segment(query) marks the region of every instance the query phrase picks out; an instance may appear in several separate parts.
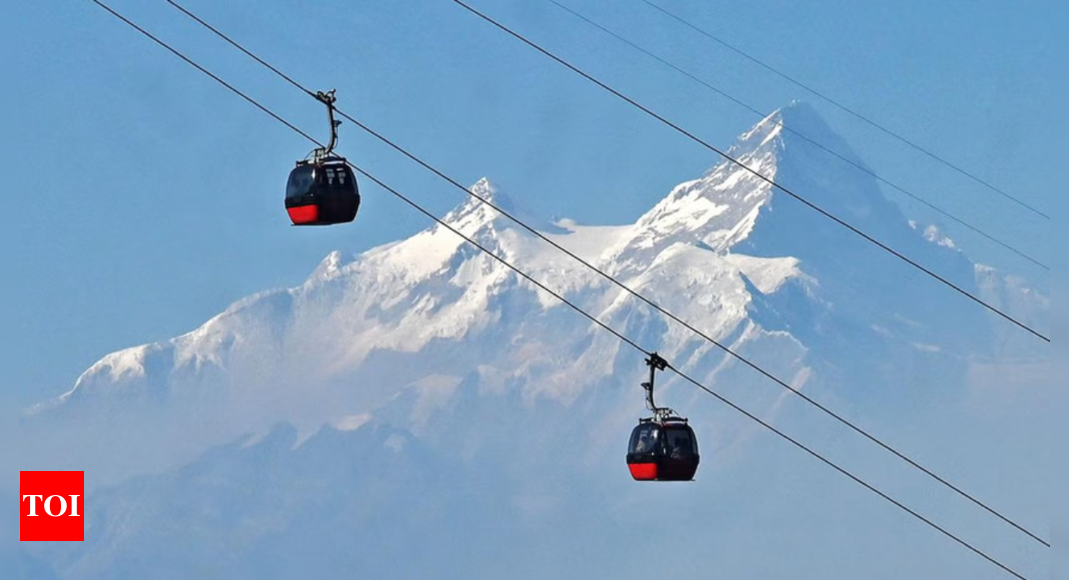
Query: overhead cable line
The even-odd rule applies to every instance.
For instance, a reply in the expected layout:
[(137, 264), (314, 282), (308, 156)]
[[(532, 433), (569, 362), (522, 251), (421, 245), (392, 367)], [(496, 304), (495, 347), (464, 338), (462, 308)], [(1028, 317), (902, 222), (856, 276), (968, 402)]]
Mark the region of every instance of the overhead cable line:
[[(681, 377), (800, 449), (806, 452), (885, 500), (1008, 573), (1021, 580), (1029, 580), (1028, 578), (938, 524), (915, 511), (772, 425), (704, 385), (684, 372), (669, 365), (671, 369)], [(550, 289), (503, 258), (492, 252), (418, 204), (356, 165), (347, 161), (348, 165), (389, 192), (482, 251), (517, 274), (546, 292), (633, 348), (648, 356), (654, 354), (566, 298)], [(248, 95), (209, 71), (171, 46), (116, 11), (100, 0), (89, 0), (181, 59), (298, 134), (319, 147), (323, 144)]]
[[(1006, 242), (964, 220), (876, 173), (872, 170), (842, 154), (796, 130), (780, 120), (773, 120), (774, 124), (879, 181), (988, 240), (1049, 272), (1049, 266)], [(763, 118), (767, 115), (763, 112), (705, 80), (604, 26), (594, 20), (555, 0), (545, 0), (565, 12), (612, 37), (728, 100)]]
[[(1045, 546), (1051, 547), (1047, 541), (908, 456), (788, 383), (681, 318), (558, 243), (496, 204), (477, 195), (458, 181), (355, 118), (335, 107), (337, 114), (466, 194), (475, 200), (488, 206), (551, 246), (605, 279), (619, 288), (723, 351), (727, 354), (803, 400), (949, 489)], [(318, 100), (315, 93), (258, 56), (230, 37), (173, 0), (167, 0), (171, 5), (295, 87)]]
[[(759, 425), (843, 475), (869, 491), (877, 495), (908, 514), (972, 551), (1003, 570), (1021, 580), (1029, 579), (966, 541), (858, 476), (717, 392), (711, 389), (680, 369), (668, 364), (669, 368), (683, 379)], [(376, 178), (372, 175), (347, 161), (354, 169), (375, 183), (477, 248), (522, 277), (557, 299), (633, 348), (649, 357), (656, 354), (647, 350), (623, 334), (550, 289), (473, 239)]]
[(1049, 337), (937, 273), (812, 202), (795, 192), (743, 163), (739, 160), (628, 96), (605, 83), (527, 38), (460, 0), (451, 0), (456, 4), (603, 89), (700, 145), (720, 156), (825, 217), (845, 228), (867, 241), (986, 309), (1047, 343), (1051, 342)]
[(1005, 198), (1035, 214), (1049, 220), (1049, 214), (1008, 193), (985, 180), (938, 155), (926, 148), (889, 129), (821, 92), (784, 73), (761, 60), (749, 54), (655, 3), (649, 0), (639, 0), (644, 3), (722, 46), (810, 93), (904, 144), (918, 151)]

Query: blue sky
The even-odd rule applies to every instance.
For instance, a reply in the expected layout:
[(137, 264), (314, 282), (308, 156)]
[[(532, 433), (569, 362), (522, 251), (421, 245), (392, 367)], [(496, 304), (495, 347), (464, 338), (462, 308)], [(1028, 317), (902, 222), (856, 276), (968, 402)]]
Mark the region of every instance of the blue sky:
[[(308, 143), (84, 0), (17, 3), (8, 42), (18, 56), (11, 73), (21, 89), (11, 92), (9, 146), (16, 212), (2, 232), (10, 276), (0, 291), (8, 309), (3, 340), (11, 378), (23, 405), (66, 391), (85, 368), (110, 351), (187, 332), (241, 297), (268, 288), (298, 284), (331, 250), (356, 252), (427, 227), (425, 219), (368, 184), (357, 223), (333, 228), (291, 229), (282, 207), (282, 187), (292, 163), (310, 150)], [(695, 177), (716, 161), (712, 155), (446, 1), (346, 2), (326, 0), (310, 11), (305, 3), (187, 0), (187, 6), (310, 87), (338, 90), (339, 106), (466, 183), (487, 175), (534, 213), (592, 223), (621, 223), (639, 216), (678, 182)], [(1054, 205), (1056, 154), (1064, 149), (1047, 114), (1063, 108), (1054, 102), (1054, 2), (828, 2), (659, 0), (662, 4), (752, 54), (820, 89), (1042, 209)], [(1050, 262), (1049, 224), (697, 35), (636, 0), (560, 0), (766, 112), (802, 98), (812, 103), (877, 172)], [(719, 146), (726, 146), (758, 118), (540, 0), (471, 0), (475, 5)], [(326, 135), (323, 108), (213, 37), (164, 3), (116, 0), (111, 4), (314, 135)], [(339, 151), (437, 211), (444, 212), (462, 200), (457, 192), (346, 123)], [(973, 258), (1026, 274), (1046, 286), (1046, 274), (946, 224)], [(904, 203), (908, 214), (927, 222), (938, 217), (912, 203)]]

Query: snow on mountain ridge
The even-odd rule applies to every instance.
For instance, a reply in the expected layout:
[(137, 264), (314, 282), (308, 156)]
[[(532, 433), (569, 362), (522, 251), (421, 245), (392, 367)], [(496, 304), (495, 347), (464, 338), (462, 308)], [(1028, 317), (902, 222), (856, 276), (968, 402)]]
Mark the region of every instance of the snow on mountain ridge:
[[(284, 421), (305, 433), (391, 408), (409, 421), (435, 429), (433, 416), (473, 390), (493, 394), (502, 405), (515, 395), (523, 405), (572, 405), (596, 385), (617, 384), (636, 356), (612, 337), (438, 224), (403, 240), (377, 247), (349, 259), (333, 251), (295, 288), (265, 292), (238, 302), (197, 329), (172, 340), (113, 353), (89, 369), (67, 396), (24, 413), (24, 418), (99, 417), (125, 441), (134, 428), (122, 424), (142, 415), (167, 438), (170, 432), (188, 433), (190, 452)], [(837, 226), (816, 219), (746, 170), (722, 161), (699, 179), (680, 184), (632, 225), (618, 226), (534, 223), (538, 230), (717, 340), (747, 354), (779, 376), (798, 379), (798, 389), (823, 368), (851, 376), (894, 376), (866, 366), (899, 356), (933, 356), (911, 345), (942, 345), (956, 328), (939, 324), (949, 299), (918, 287), (912, 295), (894, 289), (900, 274), (886, 273), (868, 253), (855, 260)], [(723, 353), (478, 201), (468, 198), (443, 220), (650, 350), (658, 350), (704, 381), (747, 384), (756, 379), (743, 373)], [(811, 110), (796, 106), (774, 113), (744, 135), (732, 149), (741, 161), (770, 177), (796, 180), (831, 202), (855, 192), (859, 199), (846, 201), (871, 219), (901, 221), (881, 226), (938, 259), (960, 260), (960, 254), (922, 239), (880, 195), (874, 183), (852, 174), (818, 175), (802, 145), (783, 131), (782, 123), (823, 124)], [(471, 192), (511, 213), (523, 211), (484, 177)], [(823, 181), (851, 186), (828, 192)], [(632, 406), (611, 397), (602, 405)], [(958, 368), (949, 362), (941, 372), (953, 374)], [(917, 295), (928, 310), (916, 311)], [(968, 335), (981, 341), (982, 329)]]
[[(510, 276), (503, 266), (467, 247), (460, 238), (437, 225), (403, 241), (373, 249), (343, 266), (340, 252), (329, 254), (297, 293), (315, 293), (318, 286), (360, 272), (362, 281), (370, 274), (375, 286), (401, 285), (402, 289), (383, 292), (377, 304), (379, 310), (390, 310), (403, 303), (406, 311), (394, 329), (419, 328), (418, 332), (403, 332), (395, 340), (380, 326), (362, 336), (352, 336), (353, 344), (374, 344), (376, 348), (395, 348), (405, 351), (417, 351), (430, 338), (461, 338), (467, 331), (496, 322), (486, 308), (493, 290)], [(769, 187), (747, 171), (723, 162), (701, 179), (680, 184), (632, 227), (638, 233), (623, 241), (599, 261), (610, 265), (621, 262), (621, 253), (647, 249), (651, 255), (632, 258), (637, 271), (660, 264), (657, 254), (694, 237), (722, 251), (728, 243), (742, 240), (754, 226), (759, 206), (769, 198)], [(599, 283), (595, 275), (567, 260), (537, 248), (527, 232), (503, 226), (509, 222), (484, 203), (469, 198), (442, 220), (508, 258), (524, 264), (540, 262), (538, 270), (549, 270), (549, 283), (571, 281), (573, 290)], [(731, 150), (751, 147), (740, 159), (756, 171), (774, 167), (783, 114), (778, 110), (745, 134)], [(196, 331), (173, 341), (176, 363), (204, 361), (222, 367), (225, 356), (211, 352), (213, 345), (232, 345), (236, 336), (207, 338), (222, 319), (240, 309), (237, 304)], [(429, 294), (409, 301), (410, 291), (447, 272), (451, 286), (468, 289), (453, 298), (462, 299), (448, 305)], [(516, 205), (485, 177), (471, 187), (472, 194), (514, 214)], [(106, 358), (82, 378), (96, 378), (112, 359), (129, 359), (132, 354), (119, 352)], [(368, 349), (352, 348), (339, 354), (358, 361), (368, 354)], [(553, 299), (540, 293), (543, 308), (555, 306)], [(128, 366), (132, 377), (143, 376), (143, 368)], [(349, 310), (344, 317), (358, 319), (367, 314)], [(440, 314), (437, 324), (425, 319), (427, 313)], [(559, 242), (567, 246), (568, 236), (557, 231)], [(205, 347), (208, 352), (194, 353), (193, 345)], [(90, 383), (81, 379), (75, 389)], [(733, 209), (732, 216), (717, 220)], [(150, 345), (158, 352), (162, 345)]]
[(487, 178), (483, 177), (470, 187), (469, 191), (474, 197), (470, 196), (445, 216), (442, 220), (465, 235), (472, 236), (487, 228), (496, 229), (508, 229), (520, 227), (491, 206), (492, 205), (522, 221), (540, 232), (559, 233), (559, 228), (551, 222), (530, 214), (507, 194)]
[[(677, 244), (683, 236), (693, 236), (719, 250), (746, 237), (754, 226), (760, 204), (768, 199), (768, 186), (748, 172), (724, 161), (700, 179), (680, 184), (630, 228), (639, 232), (596, 260), (610, 265), (619, 261), (621, 251), (644, 249), (662, 251)], [(479, 253), (466, 247), (464, 241), (437, 225), (406, 240), (371, 249), (361, 258), (346, 263), (337, 250), (328, 255), (299, 289), (267, 293), (314, 292), (316, 286), (358, 271), (375, 275), (379, 284), (394, 282), (416, 286), (449, 268), (448, 261), (460, 255), (467, 267), (457, 268), (450, 281), (460, 287), (471, 283), (487, 272), (498, 271), (498, 284), (507, 275), (500, 265), (481, 255), (476, 263), (470, 260)], [(175, 366), (211, 364), (222, 369), (224, 359), (217, 347), (231, 345), (238, 336), (220, 329), (221, 322), (257, 300), (259, 295), (241, 301), (190, 333), (164, 343), (136, 347), (108, 355), (84, 373), (72, 392), (102, 379), (119, 383), (145, 377), (144, 360), (148, 352), (173, 351)], [(595, 283), (597, 276), (565, 259), (533, 248), (527, 232), (508, 231), (512, 223), (484, 203), (469, 198), (442, 219), (466, 235), (473, 236), (511, 260), (521, 256), (537, 262), (550, 273), (550, 282), (574, 281), (573, 289)], [(740, 159), (756, 171), (773, 168), (779, 143), (774, 140), (782, 133), (783, 112), (776, 111), (740, 137), (732, 152), (751, 147)], [(515, 203), (484, 176), (471, 187), (472, 194), (513, 214), (520, 212)], [(468, 293), (469, 313), (454, 312), (454, 317), (473, 323), (477, 318), (469, 312), (482, 309), (488, 296)], [(463, 336), (464, 323), (444, 328), (424, 327), (423, 335), (446, 338)], [(416, 302), (412, 311), (415, 315), (439, 309), (440, 303), (428, 296)], [(410, 350), (420, 348), (421, 342), (391, 341), (380, 335), (364, 338), (383, 341), (386, 346)], [(547, 233), (567, 247), (569, 235), (575, 235), (580, 226), (570, 232), (559, 227)], [(382, 305), (386, 309), (403, 302), (404, 292), (388, 295)], [(749, 208), (741, 220), (716, 220), (732, 209), (737, 216), (740, 206)], [(554, 299), (540, 292), (543, 308), (556, 305)], [(487, 237), (486, 230), (503, 230)], [(484, 319), (483, 324), (493, 323), (493, 319)]]
[[(620, 244), (615, 254), (620, 255), (635, 247), (651, 250), (639, 256), (638, 267), (653, 254), (678, 241), (700, 241), (719, 252), (726, 252), (747, 239), (754, 228), (762, 211), (773, 199), (774, 188), (770, 182), (780, 180), (780, 159), (785, 153), (812, 146), (809, 141), (799, 136), (803, 131), (826, 136), (830, 131), (812, 108), (796, 101), (786, 108), (775, 111), (739, 137), (726, 153), (736, 161), (721, 160), (701, 178), (681, 183), (637, 221), (633, 238)], [(848, 152), (843, 156), (850, 158), (855, 156)]]
[(484, 176), (468, 189), (477, 199), (470, 198), (463, 201), (458, 207), (446, 214), (443, 221), (453, 226), (463, 233), (469, 235), (476, 232), (499, 218), (500, 214), (487, 204), (490, 203), (511, 214), (515, 209), (515, 205), (511, 198), (502, 192)]

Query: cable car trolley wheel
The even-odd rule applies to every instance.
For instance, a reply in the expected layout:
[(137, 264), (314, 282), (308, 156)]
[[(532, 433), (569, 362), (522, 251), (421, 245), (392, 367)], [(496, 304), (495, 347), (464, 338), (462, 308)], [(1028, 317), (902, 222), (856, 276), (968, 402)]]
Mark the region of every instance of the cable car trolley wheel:
[(359, 189), (355, 175), (345, 158), (332, 154), (338, 140), (337, 129), (341, 122), (334, 118), (334, 91), (318, 92), (315, 96), (327, 106), (331, 129), (330, 143), (325, 147), (315, 149), (308, 158), (296, 162), (296, 166), (290, 173), (286, 188), (285, 207), (293, 226), (329, 225), (352, 222), (355, 218), (360, 204)]
[(633, 430), (630, 438), (626, 460), (633, 479), (640, 481), (689, 481), (693, 479), (700, 461), (696, 436), (687, 419), (679, 416), (670, 408), (655, 406), (653, 395), (655, 372), (666, 368), (668, 363), (654, 352), (646, 362), (650, 369), (650, 381), (642, 384), (647, 394), (647, 406), (653, 413), (652, 417), (642, 418)]

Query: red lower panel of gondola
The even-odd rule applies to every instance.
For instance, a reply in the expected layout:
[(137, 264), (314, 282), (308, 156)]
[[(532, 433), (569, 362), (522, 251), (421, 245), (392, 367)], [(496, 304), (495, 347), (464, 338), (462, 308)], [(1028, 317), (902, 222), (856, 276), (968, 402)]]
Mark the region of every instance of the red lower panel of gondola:
[(287, 211), (291, 220), (294, 225), (299, 225), (315, 223), (319, 220), (318, 206), (314, 205), (306, 205), (302, 206), (288, 207)]
[(628, 465), (633, 479), (641, 481), (656, 480), (658, 473), (658, 467), (657, 463), (632, 463)]

